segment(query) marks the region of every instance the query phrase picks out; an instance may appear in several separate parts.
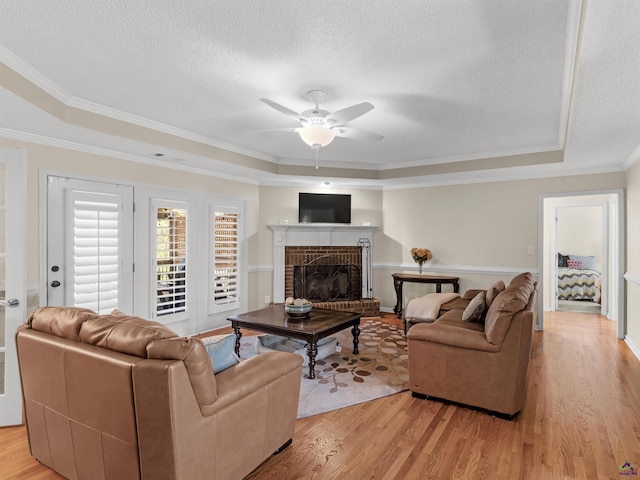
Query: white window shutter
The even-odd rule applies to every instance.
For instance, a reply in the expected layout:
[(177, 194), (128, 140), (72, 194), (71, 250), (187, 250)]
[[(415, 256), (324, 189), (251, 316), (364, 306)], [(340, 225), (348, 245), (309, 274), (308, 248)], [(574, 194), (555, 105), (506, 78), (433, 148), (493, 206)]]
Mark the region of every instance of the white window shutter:
[(213, 258), (210, 281), (210, 313), (240, 308), (240, 289), (239, 278), (240, 252), (239, 248), (240, 234), (240, 210), (235, 207), (213, 205), (211, 210), (212, 242), (212, 248)]
[(70, 217), (68, 235), (71, 240), (68, 253), (72, 261), (72, 269), (67, 273), (71, 276), (67, 284), (73, 287), (67, 291), (71, 298), (69, 303), (79, 307), (88, 308), (100, 313), (108, 313), (118, 306), (122, 262), (121, 239), (122, 197), (118, 195), (103, 194), (79, 191), (69, 191), (68, 197)]
[(188, 212), (187, 208), (177, 208), (170, 204), (158, 202), (155, 206), (155, 250), (154, 277), (151, 284), (155, 286), (155, 311), (157, 316), (166, 316), (186, 312), (187, 308), (188, 287), (187, 282), (188, 257), (187, 246), (187, 232)]

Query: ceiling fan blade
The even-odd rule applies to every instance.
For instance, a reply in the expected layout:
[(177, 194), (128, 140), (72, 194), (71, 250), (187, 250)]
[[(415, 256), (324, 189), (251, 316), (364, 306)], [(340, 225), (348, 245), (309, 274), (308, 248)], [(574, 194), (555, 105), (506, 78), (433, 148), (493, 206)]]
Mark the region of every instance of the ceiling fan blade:
[(345, 108), (332, 113), (327, 116), (327, 121), (334, 121), (336, 126), (341, 125), (361, 116), (370, 111), (375, 107), (369, 102), (364, 102), (362, 103)]
[(281, 131), (286, 132), (297, 133), (301, 127), (286, 127), (284, 128), (263, 129), (258, 130), (254, 130), (249, 133), (252, 133), (262, 132)]
[(290, 117), (299, 122), (301, 117), (300, 114), (292, 110), (277, 103), (272, 101), (265, 98), (260, 98), (260, 102), (261, 101), (266, 104), (273, 108), (289, 117)]
[(382, 140), (384, 137), (380, 135), (359, 130), (347, 127), (340, 127), (333, 129), (339, 137), (359, 140), (378, 141)]

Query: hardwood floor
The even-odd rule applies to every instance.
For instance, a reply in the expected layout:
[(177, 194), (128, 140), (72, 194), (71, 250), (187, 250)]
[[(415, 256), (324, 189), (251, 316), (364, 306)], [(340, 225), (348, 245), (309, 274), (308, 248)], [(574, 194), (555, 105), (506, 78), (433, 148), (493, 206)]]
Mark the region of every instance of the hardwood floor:
[[(269, 459), (250, 475), (248, 479), (339, 479), (350, 480), (373, 479), (541, 479), (621, 479), (619, 466), (627, 461), (640, 466), (640, 362), (623, 342), (616, 339), (616, 324), (601, 316), (577, 313), (555, 312), (545, 314), (545, 332), (536, 332), (525, 409), (512, 421), (502, 420), (472, 409), (434, 401), (416, 399), (406, 392), (332, 412), (298, 420), (292, 445), (280, 454)], [(0, 479), (62, 479), (29, 456), (24, 426), (0, 429)], [(389, 322), (400, 321), (388, 315)]]

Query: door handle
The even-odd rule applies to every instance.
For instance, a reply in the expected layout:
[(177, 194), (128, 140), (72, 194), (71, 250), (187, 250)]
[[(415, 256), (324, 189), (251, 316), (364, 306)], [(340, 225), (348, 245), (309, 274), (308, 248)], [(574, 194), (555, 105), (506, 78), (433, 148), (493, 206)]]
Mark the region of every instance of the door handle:
[(62, 284), (57, 280), (53, 280), (55, 281), (52, 281), (50, 285), (55, 288), (60, 286)]
[(2, 306), (14, 308), (20, 305), (19, 299), (13, 298), (11, 299), (4, 301), (5, 300), (0, 300), (0, 306)]

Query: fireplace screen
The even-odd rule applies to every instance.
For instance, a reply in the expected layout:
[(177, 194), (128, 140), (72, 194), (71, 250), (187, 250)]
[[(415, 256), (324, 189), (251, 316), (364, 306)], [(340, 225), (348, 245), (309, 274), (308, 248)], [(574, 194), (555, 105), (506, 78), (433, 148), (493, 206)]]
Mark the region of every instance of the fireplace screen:
[(361, 295), (361, 278), (360, 267), (348, 264), (326, 264), (318, 262), (314, 262), (306, 265), (294, 266), (294, 298), (306, 298), (311, 301), (320, 302), (348, 300), (359, 300)]

